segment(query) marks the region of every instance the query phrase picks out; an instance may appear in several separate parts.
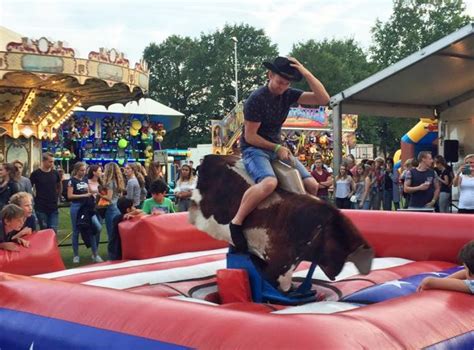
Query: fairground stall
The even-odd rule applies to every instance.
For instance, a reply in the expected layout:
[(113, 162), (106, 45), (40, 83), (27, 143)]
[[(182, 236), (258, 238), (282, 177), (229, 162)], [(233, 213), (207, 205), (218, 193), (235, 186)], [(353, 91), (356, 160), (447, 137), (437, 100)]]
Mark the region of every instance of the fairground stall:
[(61, 41), (54, 42), (44, 37), (37, 40), (27, 38), (6, 29), (0, 27), (0, 122), (0, 151), (5, 161), (10, 162), (17, 159), (25, 163), (25, 168), (30, 170), (39, 164), (42, 149), (41, 140), (54, 139), (58, 137), (57, 131), (64, 122), (72, 115), (74, 108), (81, 105), (86, 108), (95, 105), (110, 105), (114, 103), (124, 103), (141, 98), (147, 90), (149, 79), (148, 70), (144, 61), (136, 64), (134, 68), (129, 68), (129, 62), (122, 53), (114, 49), (109, 50), (102, 48), (98, 51), (91, 51), (86, 59), (76, 58), (74, 49), (68, 47)]
[[(296, 157), (305, 165), (309, 168), (313, 165), (316, 155), (321, 155), (325, 164), (330, 165), (333, 159), (333, 153), (332, 120), (332, 111), (322, 106), (318, 108), (305, 108), (299, 107), (295, 108), (291, 108), (288, 117), (283, 126), (283, 136), (286, 144)], [(355, 148), (356, 144), (357, 115), (346, 114), (342, 116), (342, 128), (343, 132), (342, 143), (343, 154), (349, 154)]]
[(105, 163), (113, 161), (121, 165), (127, 162), (141, 162), (147, 165), (156, 158), (154, 151), (161, 150), (161, 144), (167, 132), (179, 126), (183, 114), (149, 98), (143, 98), (138, 101), (131, 101), (125, 105), (118, 103), (111, 105), (107, 108), (100, 105), (90, 107), (86, 109), (80, 107), (74, 108), (74, 114), (57, 130), (57, 135), (54, 139), (43, 142), (43, 150), (52, 152), (59, 158), (63, 160), (63, 167), (68, 170), (70, 163), (80, 160), (89, 163)]

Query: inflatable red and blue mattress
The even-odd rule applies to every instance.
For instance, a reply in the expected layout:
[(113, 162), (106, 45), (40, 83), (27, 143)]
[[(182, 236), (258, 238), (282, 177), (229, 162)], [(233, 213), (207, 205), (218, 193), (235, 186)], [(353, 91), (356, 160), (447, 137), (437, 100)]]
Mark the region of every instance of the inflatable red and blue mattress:
[[(123, 223), (121, 229), (124, 260), (65, 270), (50, 251), (46, 260), (35, 260), (29, 265), (16, 263), (24, 249), (16, 257), (10, 252), (0, 252), (0, 265), (5, 272), (0, 274), (0, 349), (171, 349), (192, 348), (215, 349), (422, 349), (474, 349), (474, 296), (462, 293), (434, 290), (415, 292), (418, 285), (425, 276), (443, 277), (458, 270), (457, 253), (463, 245), (474, 238), (474, 217), (469, 215), (347, 211), (345, 215), (349, 217), (376, 252), (369, 275), (359, 275), (353, 263), (347, 263), (335, 281), (331, 281), (317, 268), (312, 277), (313, 288), (318, 294), (318, 301), (295, 306), (250, 302), (240, 279), (226, 278), (226, 243), (213, 239), (187, 223), (187, 214), (173, 214), (144, 218)], [(293, 275), (294, 283), (301, 282), (310, 265), (303, 261)], [(51, 246), (55, 234), (47, 234), (33, 246)], [(43, 271), (55, 271), (33, 276), (23, 276), (37, 273), (43, 266)]]

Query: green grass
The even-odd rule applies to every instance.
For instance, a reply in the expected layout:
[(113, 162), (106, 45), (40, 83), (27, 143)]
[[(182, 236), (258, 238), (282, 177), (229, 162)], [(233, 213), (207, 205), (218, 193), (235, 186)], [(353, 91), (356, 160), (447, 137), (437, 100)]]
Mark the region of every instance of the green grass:
[[(80, 264), (72, 264), (73, 254), (72, 246), (60, 247), (61, 255), (65, 265), (69, 268), (92, 264), (91, 256), (92, 254), (90, 248), (86, 248), (84, 245), (80, 245), (79, 248)], [(69, 208), (59, 208), (58, 242), (61, 244), (72, 244), (72, 232)], [(101, 243), (99, 246), (99, 255), (105, 260), (107, 257), (107, 243)], [(105, 224), (104, 222), (100, 236), (101, 240), (105, 242), (107, 239)], [(81, 237), (78, 242), (82, 243)]]

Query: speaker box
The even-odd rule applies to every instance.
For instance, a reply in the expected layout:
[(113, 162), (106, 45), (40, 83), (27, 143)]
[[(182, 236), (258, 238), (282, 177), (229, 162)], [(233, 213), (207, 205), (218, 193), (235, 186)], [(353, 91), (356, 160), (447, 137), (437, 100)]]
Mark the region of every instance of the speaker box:
[(444, 143), (444, 158), (445, 158), (447, 162), (457, 162), (458, 160), (459, 146), (459, 141), (457, 140), (445, 140)]

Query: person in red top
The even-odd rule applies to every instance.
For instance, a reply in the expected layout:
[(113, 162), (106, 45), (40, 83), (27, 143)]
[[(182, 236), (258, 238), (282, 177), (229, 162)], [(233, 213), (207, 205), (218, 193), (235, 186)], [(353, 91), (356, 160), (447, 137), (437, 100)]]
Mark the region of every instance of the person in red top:
[(333, 182), (333, 178), (331, 174), (323, 167), (322, 159), (319, 158), (314, 161), (315, 168), (310, 174), (315, 178), (319, 185), (317, 196), (322, 199), (326, 201), (328, 200), (328, 194), (329, 196), (328, 190), (330, 186), (331, 186)]

